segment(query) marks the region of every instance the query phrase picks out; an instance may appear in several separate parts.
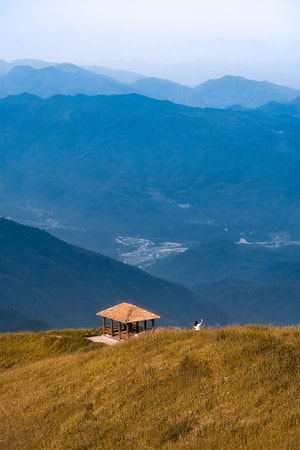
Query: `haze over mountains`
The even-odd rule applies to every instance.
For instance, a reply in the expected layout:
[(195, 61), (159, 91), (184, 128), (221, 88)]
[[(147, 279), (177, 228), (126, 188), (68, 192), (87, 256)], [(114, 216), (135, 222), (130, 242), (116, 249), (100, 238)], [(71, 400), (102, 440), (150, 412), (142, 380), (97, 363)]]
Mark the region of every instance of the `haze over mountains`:
[[(45, 229), (66, 241), (139, 266), (152, 273), (186, 285), (195, 292), (183, 291), (193, 306), (194, 298), (210, 299), (224, 312), (227, 321), (293, 323), (299, 323), (299, 225), (300, 99), (298, 91), (269, 84), (232, 77), (209, 81), (193, 89), (164, 80), (141, 78), (136, 74), (132, 75), (134, 81), (126, 82), (69, 65), (40, 66), (36, 68), (18, 65), (10, 70), (2, 63), (0, 111), (0, 199), (2, 216)], [(192, 306), (183, 314), (180, 306), (174, 323), (188, 323), (198, 312)], [(189, 107), (179, 103), (200, 101), (223, 109)], [(147, 288), (151, 294), (148, 299), (155, 306), (164, 295)], [(39, 95), (25, 94), (5, 97), (9, 92), (17, 94), (25, 90)], [(52, 323), (48, 316), (38, 315), (37, 319)], [(107, 294), (109, 304), (114, 296), (114, 289)], [(144, 299), (142, 287), (136, 298)], [(176, 306), (179, 297), (175, 288), (174, 299)], [(99, 89), (105, 90), (105, 95), (95, 95)], [(26, 310), (16, 308), (20, 314), (26, 315)], [(61, 278), (53, 284), (63, 285)], [(163, 313), (173, 307), (169, 303)], [(82, 277), (89, 279), (83, 269)], [(137, 93), (130, 93), (133, 85)], [(96, 284), (99, 293), (101, 284)]]
[(300, 95), (300, 91), (267, 82), (248, 80), (242, 77), (227, 76), (214, 80), (209, 80), (193, 88), (170, 81), (152, 77), (148, 78), (131, 72), (113, 70), (99, 67), (82, 68), (71, 64), (52, 64), (41, 61), (26, 60), (9, 63), (0, 60), (0, 97), (5, 97), (9, 95), (17, 95), (26, 92), (45, 98), (56, 94), (73, 95), (80, 93), (88, 95), (105, 95), (134, 93), (161, 100), (167, 100), (189, 106), (223, 108), (234, 105), (252, 108), (260, 106), (271, 101), (286, 102), (294, 99)]

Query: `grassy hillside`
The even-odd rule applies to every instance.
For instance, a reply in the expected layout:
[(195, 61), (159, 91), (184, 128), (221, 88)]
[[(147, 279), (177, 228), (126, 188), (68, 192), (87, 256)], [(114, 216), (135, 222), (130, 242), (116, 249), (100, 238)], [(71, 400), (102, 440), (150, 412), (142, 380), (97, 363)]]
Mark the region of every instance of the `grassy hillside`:
[(111, 347), (94, 344), (83, 337), (94, 330), (74, 330), (8, 334), (0, 335), (1, 360), (0, 365), (0, 447), (7, 449), (176, 449), (299, 449), (300, 433), (300, 345), (300, 328), (275, 328), (263, 326), (246, 326), (217, 329), (204, 329), (200, 331), (163, 329), (141, 335), (136, 339)]

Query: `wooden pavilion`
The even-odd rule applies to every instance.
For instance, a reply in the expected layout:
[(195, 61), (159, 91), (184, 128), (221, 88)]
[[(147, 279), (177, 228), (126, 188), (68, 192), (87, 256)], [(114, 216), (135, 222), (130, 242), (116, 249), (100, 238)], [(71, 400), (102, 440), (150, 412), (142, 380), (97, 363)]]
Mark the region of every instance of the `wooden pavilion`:
[[(161, 318), (160, 316), (132, 304), (123, 302), (107, 309), (96, 313), (96, 315), (101, 316), (103, 320), (103, 334), (107, 334), (112, 337), (116, 336), (120, 339), (128, 339), (131, 335), (135, 335), (142, 331), (147, 331), (147, 321), (151, 321), (151, 330), (155, 330), (155, 319)], [(107, 319), (109, 319), (109, 323), (107, 324)]]

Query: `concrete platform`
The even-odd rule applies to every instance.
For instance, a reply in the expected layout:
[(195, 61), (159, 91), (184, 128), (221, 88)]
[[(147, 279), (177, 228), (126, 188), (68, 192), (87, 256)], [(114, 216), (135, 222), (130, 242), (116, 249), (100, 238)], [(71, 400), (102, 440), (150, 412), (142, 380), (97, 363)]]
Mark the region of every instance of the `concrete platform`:
[(107, 335), (102, 335), (100, 336), (96, 336), (88, 337), (87, 339), (91, 340), (92, 342), (99, 343), (103, 343), (107, 345), (112, 346), (122, 342), (122, 340), (116, 339), (111, 337)]

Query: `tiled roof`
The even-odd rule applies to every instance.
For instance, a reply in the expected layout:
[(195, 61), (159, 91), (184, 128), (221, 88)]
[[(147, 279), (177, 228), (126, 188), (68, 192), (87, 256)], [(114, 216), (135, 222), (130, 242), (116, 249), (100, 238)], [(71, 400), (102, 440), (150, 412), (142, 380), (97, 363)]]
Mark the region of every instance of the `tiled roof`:
[(118, 322), (125, 323), (129, 323), (160, 318), (160, 316), (134, 305), (129, 303), (124, 302), (119, 304), (105, 310), (101, 311), (96, 314), (97, 315), (111, 319), (112, 319)]

